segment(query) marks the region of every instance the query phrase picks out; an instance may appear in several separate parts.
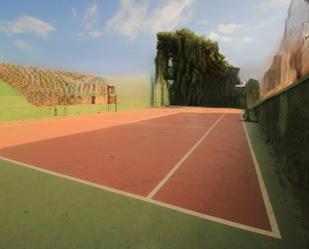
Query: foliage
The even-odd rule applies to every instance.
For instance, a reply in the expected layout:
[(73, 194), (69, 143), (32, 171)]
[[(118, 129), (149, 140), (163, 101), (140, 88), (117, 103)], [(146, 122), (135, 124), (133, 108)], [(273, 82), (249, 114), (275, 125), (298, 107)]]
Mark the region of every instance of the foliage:
[(254, 106), (255, 105), (256, 105), (260, 98), (260, 86), (258, 81), (254, 79), (250, 79), (246, 84), (246, 91), (247, 101), (247, 105), (249, 108)]
[[(238, 77), (239, 69), (229, 65), (224, 56), (219, 51), (218, 43), (200, 36), (185, 28), (174, 32), (161, 32), (157, 34), (157, 54), (155, 59), (156, 67), (156, 88), (160, 88), (161, 92), (159, 104), (163, 105), (171, 103), (176, 105), (211, 106), (241, 106), (238, 95), (242, 92), (235, 89), (235, 85), (241, 83)], [(168, 65), (171, 59), (174, 65)], [(173, 84), (167, 82), (172, 80)], [(169, 96), (164, 96), (168, 92)]]
[(92, 104), (92, 97), (96, 97), (96, 102), (105, 103), (107, 98), (108, 81), (104, 78), (86, 74), (35, 67), (25, 67), (12, 64), (0, 63), (0, 79), (11, 85), (13, 88), (18, 90), (26, 97), (28, 102), (37, 106), (73, 105), (74, 104)]
[[(28, 102), (25, 96), (21, 92), (14, 88), (9, 84), (0, 80), (0, 122), (23, 120), (32, 119), (37, 119), (53, 117), (57, 114), (57, 116), (66, 116), (88, 114), (94, 113), (111, 112), (115, 112), (115, 104), (106, 105), (108, 104), (93, 104), (71, 105), (58, 105), (53, 107), (45, 106), (36, 106)], [(118, 111), (122, 111), (130, 109), (135, 109), (148, 108), (150, 105), (150, 99), (151, 95), (150, 84), (148, 78), (143, 76), (134, 77), (126, 76), (121, 77), (113, 77), (108, 79), (116, 86), (117, 90), (118, 103), (117, 108)]]

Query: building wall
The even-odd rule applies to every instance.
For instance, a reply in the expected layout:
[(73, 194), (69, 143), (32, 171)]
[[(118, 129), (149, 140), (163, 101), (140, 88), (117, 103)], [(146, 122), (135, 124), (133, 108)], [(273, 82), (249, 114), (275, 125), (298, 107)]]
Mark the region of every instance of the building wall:
[(309, 72), (309, 38), (305, 39), (305, 35), (309, 32), (309, 0), (293, 0), (291, 3), (285, 25), (285, 30), (280, 47), (277, 54), (274, 57), (273, 62), (269, 70), (264, 75), (262, 87), (262, 96), (269, 96), (286, 87), (302, 76)]
[(265, 100), (253, 108), (246, 111), (245, 116), (247, 120), (258, 122), (265, 135), (265, 141), (271, 144), (279, 161), (280, 169), (291, 181), (296, 189), (299, 189), (305, 193), (309, 199), (309, 113), (309, 74), (287, 88), (273, 96)]

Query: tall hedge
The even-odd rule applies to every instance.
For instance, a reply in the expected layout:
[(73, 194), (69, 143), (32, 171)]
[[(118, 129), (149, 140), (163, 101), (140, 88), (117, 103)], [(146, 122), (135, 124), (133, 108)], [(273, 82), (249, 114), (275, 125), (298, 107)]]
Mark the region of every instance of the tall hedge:
[[(166, 105), (170, 104), (196, 106), (224, 106), (241, 107), (242, 103), (240, 99), (244, 92), (234, 86), (240, 83), (238, 76), (239, 69), (229, 65), (224, 56), (219, 52), (218, 43), (197, 35), (188, 29), (184, 28), (174, 32), (159, 32), (157, 35), (157, 54), (155, 59), (156, 69), (155, 99), (157, 105)], [(173, 66), (169, 65), (169, 61), (173, 61)]]

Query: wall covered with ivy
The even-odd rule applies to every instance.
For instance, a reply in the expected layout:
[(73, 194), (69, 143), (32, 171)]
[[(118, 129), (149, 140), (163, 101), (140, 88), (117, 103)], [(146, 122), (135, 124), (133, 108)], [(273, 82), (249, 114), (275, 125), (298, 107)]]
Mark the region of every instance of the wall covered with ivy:
[(244, 89), (235, 87), (235, 86), (241, 83), (238, 76), (239, 69), (230, 65), (219, 51), (218, 43), (198, 35), (187, 29), (182, 29), (175, 32), (161, 32), (157, 34), (157, 54), (155, 59), (156, 69), (156, 78), (154, 87), (155, 101), (155, 105), (167, 105), (171, 104), (178, 105), (196, 106), (239, 107), (246, 108), (246, 98)]

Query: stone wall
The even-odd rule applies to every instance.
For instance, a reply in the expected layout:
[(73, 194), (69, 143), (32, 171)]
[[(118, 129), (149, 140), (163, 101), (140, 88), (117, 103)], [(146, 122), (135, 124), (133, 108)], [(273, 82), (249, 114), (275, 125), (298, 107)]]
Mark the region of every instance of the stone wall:
[(301, 203), (305, 210), (305, 214), (308, 215), (306, 219), (309, 227), (309, 97), (309, 74), (275, 95), (266, 99), (255, 107), (246, 111), (245, 115), (245, 119), (258, 122), (265, 135), (265, 141), (271, 144), (278, 159), (280, 172), (284, 173), (291, 182), (298, 196), (302, 201)]

